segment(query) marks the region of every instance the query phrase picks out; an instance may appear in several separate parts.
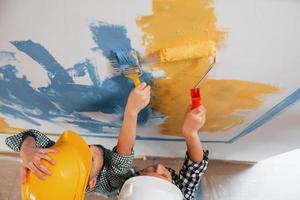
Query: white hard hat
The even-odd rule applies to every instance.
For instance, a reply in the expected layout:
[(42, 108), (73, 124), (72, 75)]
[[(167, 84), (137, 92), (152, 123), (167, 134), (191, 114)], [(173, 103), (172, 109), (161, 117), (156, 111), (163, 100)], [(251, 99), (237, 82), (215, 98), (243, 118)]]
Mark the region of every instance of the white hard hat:
[(122, 188), (118, 197), (119, 200), (154, 200), (152, 199), (159, 200), (182, 200), (183, 196), (179, 188), (177, 187), (173, 184), (172, 183), (160, 178), (149, 176), (139, 176), (128, 179), (125, 183)]

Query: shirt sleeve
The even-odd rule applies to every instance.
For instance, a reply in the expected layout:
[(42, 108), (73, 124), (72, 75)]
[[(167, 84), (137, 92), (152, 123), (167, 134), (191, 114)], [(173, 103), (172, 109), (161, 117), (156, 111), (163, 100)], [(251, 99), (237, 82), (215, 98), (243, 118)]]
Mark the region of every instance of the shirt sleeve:
[(187, 151), (186, 154), (185, 159), (182, 167), (179, 173), (180, 174), (176, 174), (175, 170), (171, 169), (167, 169), (171, 172), (173, 183), (181, 190), (184, 197), (184, 200), (193, 200), (195, 196), (195, 193), (196, 189), (200, 182), (201, 177), (202, 177), (206, 170), (208, 165), (208, 151), (203, 151), (203, 160), (199, 162), (195, 162), (191, 160)]
[(36, 146), (39, 148), (48, 148), (54, 145), (56, 143), (53, 141), (45, 135), (38, 131), (33, 129), (29, 129), (24, 131), (23, 131), (15, 135), (10, 136), (5, 139), (5, 142), (8, 147), (15, 151), (19, 152), (21, 148), (21, 146), (26, 137), (30, 136), (34, 137), (36, 142)]
[(110, 165), (108, 169), (108, 179), (112, 188), (119, 189), (121, 188), (125, 181), (129, 178), (133, 176), (133, 174), (132, 170), (131, 170), (134, 157), (134, 152), (132, 151), (130, 155), (122, 155), (117, 153), (116, 148), (115, 146), (112, 151), (112, 156)]

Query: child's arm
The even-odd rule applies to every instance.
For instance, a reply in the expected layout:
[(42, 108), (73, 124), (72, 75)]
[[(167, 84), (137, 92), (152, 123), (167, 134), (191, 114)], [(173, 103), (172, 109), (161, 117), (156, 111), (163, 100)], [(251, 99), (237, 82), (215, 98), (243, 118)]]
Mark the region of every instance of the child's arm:
[(122, 126), (120, 132), (117, 147), (117, 152), (122, 155), (130, 155), (135, 142), (136, 135), (137, 117), (139, 112), (149, 104), (150, 100), (150, 91), (151, 87), (145, 83), (144, 82), (132, 90), (128, 98), (124, 114), (124, 118)]
[(54, 141), (50, 140), (48, 137), (36, 130), (30, 129), (22, 132), (16, 135), (8, 137), (5, 141), (8, 146), (15, 151), (20, 152), (20, 156), (22, 160), (22, 182), (25, 183), (28, 172), (31, 171), (38, 177), (41, 179), (45, 179), (46, 176), (52, 173), (44, 166), (39, 162), (43, 159), (46, 160), (52, 164), (56, 163), (52, 158), (47, 155), (47, 153), (54, 153), (58, 151), (51, 149), (46, 149), (54, 145)]
[(186, 143), (189, 156), (194, 162), (199, 162), (203, 160), (203, 150), (198, 133), (198, 130), (205, 124), (206, 116), (206, 109), (202, 106), (199, 107), (188, 111), (185, 116), (182, 129), (182, 133)]
[(117, 145), (112, 151), (112, 156), (110, 165), (108, 171), (108, 177), (110, 184), (113, 189), (120, 189), (120, 188), (126, 180), (132, 176), (132, 172), (131, 171), (133, 159), (134, 157), (133, 152), (133, 148), (135, 141), (136, 135), (137, 117), (139, 112), (149, 104), (150, 100), (150, 87), (146, 83), (142, 83), (132, 90), (128, 98), (126, 108), (125, 107), (124, 120), (121, 129)]
[(190, 200), (194, 199), (196, 189), (200, 182), (201, 177), (205, 172), (207, 168), (208, 164), (208, 152), (203, 150), (198, 134), (198, 130), (204, 125), (205, 121), (205, 116), (206, 112), (205, 108), (202, 106), (192, 110), (188, 109), (188, 111), (185, 116), (182, 128), (182, 134), (185, 139), (187, 147), (187, 151), (184, 162), (179, 174), (176, 174), (175, 170), (169, 169), (170, 173), (171, 171), (172, 178), (176, 186), (181, 189), (184, 196), (184, 200)]

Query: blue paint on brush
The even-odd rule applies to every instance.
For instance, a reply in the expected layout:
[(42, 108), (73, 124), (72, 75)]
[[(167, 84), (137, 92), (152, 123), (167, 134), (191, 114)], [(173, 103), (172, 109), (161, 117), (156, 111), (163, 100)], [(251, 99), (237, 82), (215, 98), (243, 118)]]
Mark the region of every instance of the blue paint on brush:
[[(119, 67), (124, 68), (131, 66), (140, 65), (139, 54), (132, 48), (130, 40), (127, 36), (126, 28), (122, 26), (109, 24), (97, 21), (90, 24), (90, 29), (93, 34), (93, 39), (97, 45), (96, 50), (101, 50), (103, 55), (108, 59), (109, 59), (113, 66), (117, 68)], [(118, 65), (121, 63), (121, 66)]]
[[(98, 47), (93, 49), (101, 50), (103, 55), (113, 64), (116, 60), (115, 53), (114, 55), (115, 50), (121, 50), (121, 49), (125, 50), (132, 49), (131, 43), (129, 39), (126, 34), (127, 34), (125, 27), (117, 25), (113, 25), (97, 21), (90, 24), (90, 29), (93, 34), (93, 39)], [(150, 116), (151, 110), (150, 108), (145, 108), (139, 113), (138, 120), (138, 124), (145, 124)], [(144, 72), (140, 79), (142, 81), (144, 81), (151, 85), (153, 78), (150, 73)], [(128, 80), (127, 84), (123, 85), (124, 88), (130, 88), (130, 91), (134, 87), (132, 81)], [(112, 67), (119, 67), (117, 64)], [(136, 62), (135, 58), (132, 62)]]
[(139, 53), (136, 50), (132, 49), (115, 49), (111, 51), (110, 59), (111, 63), (114, 68), (119, 68), (123, 70), (129, 67), (137, 66), (141, 66), (140, 57)]

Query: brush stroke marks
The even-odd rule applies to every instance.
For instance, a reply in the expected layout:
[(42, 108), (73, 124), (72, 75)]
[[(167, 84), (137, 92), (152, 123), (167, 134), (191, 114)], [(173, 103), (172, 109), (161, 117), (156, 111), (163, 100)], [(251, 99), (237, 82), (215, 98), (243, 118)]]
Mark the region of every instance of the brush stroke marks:
[(94, 86), (100, 86), (101, 83), (100, 80), (98, 72), (95, 67), (89, 59), (84, 59), (86, 60), (77, 63), (73, 66), (73, 70), (71, 69), (67, 70), (73, 71), (74, 74), (72, 75), (75, 77), (79, 77), (84, 76), (88, 74)]
[[(127, 32), (125, 27), (117, 25), (108, 24), (103, 22), (95, 21), (90, 24), (90, 29), (93, 34), (93, 39), (97, 45), (97, 47), (92, 49), (96, 50), (101, 49), (102, 53), (107, 59), (111, 61), (115, 61), (115, 57), (113, 55), (111, 51), (117, 49), (132, 49), (131, 42), (127, 36)], [(149, 119), (151, 111), (150, 107), (147, 107), (141, 111), (140, 111), (138, 119), (138, 124), (143, 124)], [(144, 81), (151, 85), (153, 78), (151, 74), (145, 71), (139, 80)], [(122, 75), (118, 75), (128, 82), (123, 86), (127, 92), (131, 90), (133, 86), (132, 81)], [(125, 101), (127, 101), (128, 94), (127, 96)]]
[(124, 26), (108, 24), (103, 22), (97, 21), (95, 21), (90, 24), (90, 29), (93, 34), (93, 39), (97, 45), (97, 47), (93, 49), (96, 50), (101, 50), (103, 55), (107, 58), (109, 59), (111, 54), (111, 50), (116, 49), (121, 49), (123, 48), (128, 49), (132, 48), (131, 45), (130, 39), (126, 37), (127, 33), (127, 31)]
[[(100, 80), (97, 69), (91, 60), (86, 58), (76, 63), (73, 67), (68, 69), (60, 64), (44, 46), (31, 40), (25, 41), (12, 41), (11, 44), (38, 63), (47, 71), (50, 81), (48, 87), (32, 88), (29, 81), (26, 77), (17, 77), (17, 70), (16, 66), (9, 64), (0, 67), (0, 113), (22, 119), (32, 124), (40, 125), (39, 120), (46, 120), (52, 122), (59, 118), (69, 123), (74, 124), (93, 133), (110, 133), (117, 134), (116, 129), (120, 127), (121, 121), (128, 95), (133, 86), (132, 82), (122, 75), (118, 75), (111, 78), (107, 78), (102, 81)], [(116, 48), (119, 44), (131, 47), (130, 41), (126, 36), (126, 29), (121, 26), (115, 26), (106, 24), (98, 23), (93, 23), (90, 28), (97, 46), (95, 49), (102, 50), (103, 54), (108, 57), (106, 53), (110, 51), (110, 48)], [(116, 114), (120, 116), (120, 120), (109, 122), (99, 121), (86, 116), (84, 112), (100, 112), (110, 114)], [(87, 76), (91, 79), (92, 85), (84, 85), (76, 84), (73, 79), (74, 76)], [(138, 124), (144, 124), (149, 118), (151, 110), (145, 108), (138, 118)], [(145, 73), (141, 79), (151, 83), (152, 77), (149, 73)]]
[(271, 85), (246, 81), (236, 80), (221, 80), (207, 79), (202, 85), (203, 90), (202, 94), (203, 98), (203, 103), (209, 111), (207, 114), (207, 120), (209, 123), (202, 129), (211, 132), (221, 130), (227, 130), (237, 125), (244, 123), (244, 117), (246, 116), (249, 109), (254, 109), (259, 107), (261, 103), (261, 96), (264, 95), (273, 93), (278, 91), (278, 88)]
[[(211, 6), (212, 0), (192, 0), (188, 1), (180, 0), (167, 1), (157, 0), (153, 0), (152, 15), (140, 17), (137, 21), (138, 25), (144, 33), (142, 41), (146, 48), (146, 52), (148, 56), (156, 55), (160, 49), (197, 43), (205, 41), (215, 41), (219, 48), (222, 42), (227, 34), (216, 27), (216, 18), (214, 14), (214, 10)], [(240, 110), (253, 109), (258, 107), (261, 103), (259, 99), (261, 95), (268, 94), (278, 91), (278, 88), (270, 85), (258, 83), (235, 80), (211, 80), (202, 81), (201, 87), (203, 99), (203, 103), (208, 111), (206, 125), (200, 130), (214, 132), (229, 129), (244, 122), (244, 118), (247, 113), (236, 113)], [(157, 68), (164, 71), (168, 79), (156, 79), (153, 83), (153, 93), (156, 98), (152, 102), (153, 109), (161, 113), (166, 116), (164, 123), (160, 126), (162, 134), (175, 135), (180, 134), (182, 120), (186, 107), (190, 102), (189, 91), (196, 81), (206, 70), (209, 65), (209, 60), (204, 58), (154, 65), (153, 69)]]
[(11, 44), (12, 44), (19, 50), (25, 53), (26, 54), (42, 66), (48, 72), (48, 76), (52, 83), (58, 86), (69, 83), (74, 83), (73, 79), (71, 78), (65, 70), (55, 59), (43, 46), (30, 40), (26, 40), (28, 41), (12, 41)]
[(16, 54), (15, 52), (5, 51), (0, 51), (0, 61), (16, 61)]

